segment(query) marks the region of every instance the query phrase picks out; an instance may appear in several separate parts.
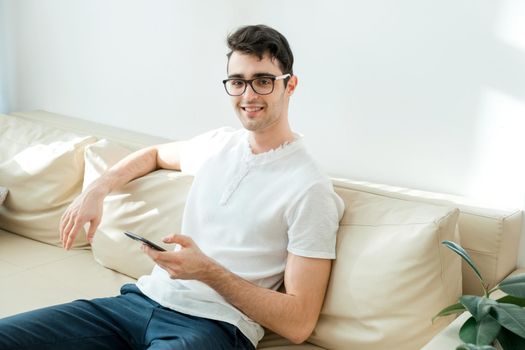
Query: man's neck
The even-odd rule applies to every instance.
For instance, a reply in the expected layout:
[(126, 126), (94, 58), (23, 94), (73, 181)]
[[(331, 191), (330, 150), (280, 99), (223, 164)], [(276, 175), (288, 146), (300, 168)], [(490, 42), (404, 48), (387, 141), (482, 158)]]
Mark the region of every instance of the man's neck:
[(260, 131), (250, 132), (249, 141), (253, 154), (258, 154), (262, 153), (278, 148), (282, 145), (289, 142), (293, 141), (295, 137), (289, 126), (280, 130), (264, 131)]

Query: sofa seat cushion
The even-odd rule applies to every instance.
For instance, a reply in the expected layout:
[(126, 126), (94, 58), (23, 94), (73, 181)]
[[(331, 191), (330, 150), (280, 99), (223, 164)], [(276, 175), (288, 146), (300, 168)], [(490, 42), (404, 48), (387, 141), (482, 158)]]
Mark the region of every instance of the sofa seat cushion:
[[(76, 134), (35, 122), (16, 117), (0, 115), (0, 185), (9, 188), (9, 194), (0, 210), (0, 228), (43, 242), (56, 245), (60, 245), (58, 228), (61, 215), (72, 200), (79, 194), (81, 190), (84, 167), (83, 155), (85, 146), (96, 141), (94, 137)], [(81, 234), (75, 243), (75, 247), (87, 246), (85, 234)]]
[(346, 210), (340, 224), (337, 245), (337, 258), (333, 265), (330, 283), (321, 316), (313, 334), (309, 341), (320, 346), (332, 349), (355, 349), (366, 350), (389, 349), (418, 349), (451, 320), (442, 319), (432, 324), (431, 319), (442, 308), (456, 302), (461, 292), (461, 260), (440, 243), (444, 239), (457, 241), (456, 226), (459, 210), (452, 208), (402, 200), (354, 190), (336, 185), (336, 191), (345, 200)]
[(34, 309), (71, 301), (77, 299), (88, 299), (113, 295), (117, 295), (121, 285), (135, 281), (133, 279), (105, 268), (95, 262), (90, 250), (79, 250), (65, 251), (61, 248), (26, 238), (0, 229), (0, 295), (0, 318)]

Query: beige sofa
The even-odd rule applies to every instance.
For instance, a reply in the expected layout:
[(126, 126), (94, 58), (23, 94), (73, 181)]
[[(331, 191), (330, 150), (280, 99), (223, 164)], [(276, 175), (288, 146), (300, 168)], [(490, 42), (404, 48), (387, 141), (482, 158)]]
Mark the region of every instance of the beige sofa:
[[(409, 349), (443, 350), (455, 348), (460, 342), (457, 337), (460, 321), (451, 316), (432, 323), (431, 319), (441, 308), (456, 302), (461, 293), (479, 294), (478, 282), (457, 256), (439, 243), (446, 239), (460, 242), (469, 252), (492, 287), (515, 270), (523, 215), (519, 210), (487, 207), (460, 197), (341, 179), (333, 179), (335, 189), (345, 201), (346, 209), (338, 235), (337, 254), (326, 299), (318, 325), (307, 343), (296, 346), (269, 331), (260, 343), (259, 348), (284, 349), (356, 349), (360, 350)], [(158, 242), (163, 235), (178, 231), (186, 194), (193, 179), (188, 175), (169, 171), (159, 171), (132, 182), (106, 198), (104, 216), (91, 248), (82, 237), (76, 241), (76, 249), (66, 252), (59, 247), (58, 220), (62, 212), (83, 187), (124, 155), (139, 147), (168, 140), (41, 111), (0, 115), (0, 185), (8, 188), (9, 192), (0, 213), (0, 317), (36, 308), (81, 298), (92, 298), (117, 294), (122, 284), (131, 282), (151, 269), (152, 264), (140, 251), (137, 243), (123, 236), (122, 231), (127, 229), (141, 233)]]

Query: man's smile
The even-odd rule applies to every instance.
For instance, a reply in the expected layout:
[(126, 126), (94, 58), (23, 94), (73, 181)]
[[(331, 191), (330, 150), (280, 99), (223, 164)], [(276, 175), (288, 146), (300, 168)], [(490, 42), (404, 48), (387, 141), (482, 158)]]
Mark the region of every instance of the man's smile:
[(263, 107), (243, 107), (244, 110), (250, 112), (255, 112), (263, 109), (261, 108)]
[(254, 118), (258, 116), (264, 109), (264, 107), (259, 105), (241, 105), (240, 107), (241, 109), (247, 117), (252, 118)]
[(248, 112), (256, 112), (261, 110), (265, 107), (259, 106), (241, 106), (241, 109)]

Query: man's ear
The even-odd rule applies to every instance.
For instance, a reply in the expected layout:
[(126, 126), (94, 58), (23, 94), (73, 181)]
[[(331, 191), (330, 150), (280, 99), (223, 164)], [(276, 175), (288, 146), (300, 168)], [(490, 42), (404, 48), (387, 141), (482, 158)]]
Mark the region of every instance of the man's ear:
[(298, 79), (296, 75), (292, 75), (289, 79), (286, 86), (286, 91), (289, 97), (290, 96), (294, 93), (298, 83)]

